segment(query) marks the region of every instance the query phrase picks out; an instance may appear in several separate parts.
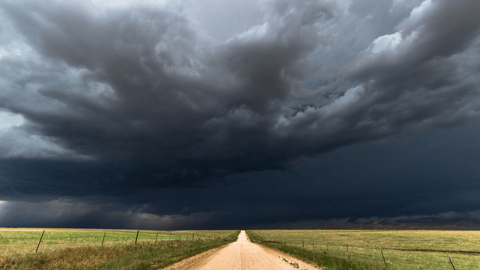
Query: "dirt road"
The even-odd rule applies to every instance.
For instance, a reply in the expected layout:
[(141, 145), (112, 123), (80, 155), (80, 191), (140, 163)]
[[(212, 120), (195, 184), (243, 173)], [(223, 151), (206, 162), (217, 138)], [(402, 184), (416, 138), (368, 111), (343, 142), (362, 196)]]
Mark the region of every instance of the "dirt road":
[[(165, 269), (168, 270), (252, 270), (290, 270), (297, 269), (301, 270), (306, 269), (310, 270), (317, 269), (322, 269), (305, 263), (278, 251), (272, 250), (251, 242), (247, 238), (245, 231), (241, 231), (237, 241), (224, 247), (208, 251), (180, 262)], [(298, 263), (299, 269), (290, 264)]]

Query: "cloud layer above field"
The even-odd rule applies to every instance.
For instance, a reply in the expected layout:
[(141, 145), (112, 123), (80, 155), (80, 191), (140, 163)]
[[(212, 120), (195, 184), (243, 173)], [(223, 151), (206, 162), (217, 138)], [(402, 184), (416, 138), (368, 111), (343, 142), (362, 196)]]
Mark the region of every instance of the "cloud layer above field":
[[(0, 197), (3, 201), (0, 226), (17, 220), (20, 226), (68, 226), (81, 223), (83, 227), (137, 227), (152, 219), (138, 214), (156, 215), (153, 222), (167, 228), (187, 226), (218, 227), (325, 219), (392, 218), (405, 215), (412, 223), (416, 216), (448, 215), (454, 223), (460, 217), (478, 209), (478, 153), (479, 102), (480, 2), (439, 0), (341, 1), (328, 0), (196, 1), (44, 1), (6, 0), (0, 2)], [(18, 219), (22, 211), (30, 212), (30, 219)]]

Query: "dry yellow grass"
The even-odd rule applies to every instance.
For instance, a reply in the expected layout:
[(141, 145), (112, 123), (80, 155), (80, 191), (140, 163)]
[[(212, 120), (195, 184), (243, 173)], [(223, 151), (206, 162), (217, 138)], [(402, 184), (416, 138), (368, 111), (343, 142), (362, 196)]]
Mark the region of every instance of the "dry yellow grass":
[[(99, 234), (103, 236), (105, 230), (89, 230), (83, 231), (64, 229), (51, 230), (51, 239), (55, 239), (54, 235), (58, 236), (55, 243), (46, 244), (42, 252), (34, 253), (42, 231), (31, 232), (21, 229), (17, 231), (7, 231), (11, 235), (15, 236), (19, 239), (27, 233), (36, 233), (37, 242), (33, 248), (29, 247), (27, 252), (22, 252), (17, 249), (15, 243), (10, 243), (10, 254), (0, 259), (0, 269), (145, 269), (155, 267), (166, 266), (209, 249), (218, 247), (232, 241), (236, 240), (239, 231), (202, 231), (202, 237), (205, 232), (211, 232), (210, 237), (201, 239), (199, 231), (184, 231), (176, 232), (178, 236), (182, 235), (182, 240), (165, 240), (170, 236), (170, 232), (163, 232), (163, 240), (155, 241), (157, 235), (143, 231), (144, 241), (139, 241), (134, 245), (135, 237), (132, 241), (122, 242), (118, 241), (109, 245), (101, 245), (101, 238), (93, 238), (94, 242), (89, 242), (91, 234)], [(64, 243), (57, 243), (63, 241), (72, 241), (72, 239), (57, 240), (66, 234), (70, 236), (82, 236), (85, 242), (66, 249)], [(120, 240), (126, 232), (111, 230), (109, 234), (116, 234)], [(185, 241), (186, 236), (195, 233), (195, 241)], [(127, 232), (130, 241), (132, 234)], [(17, 250), (16, 254), (12, 254), (12, 250)], [(5, 230), (0, 233), (6, 234)]]
[[(121, 246), (135, 243), (137, 230), (120, 230), (88, 229), (66, 229), (48, 228), (44, 229), (18, 228), (0, 228), (0, 255), (20, 255), (35, 254), (38, 244), (44, 230), (45, 232), (38, 250), (38, 254), (49, 254), (56, 251), (69, 248), (92, 247), (101, 246), (104, 234), (106, 232), (103, 246)], [(141, 230), (138, 237), (137, 243), (154, 243), (155, 241), (178, 240), (191, 240), (193, 235), (197, 238), (204, 238), (209, 239), (215, 237), (225, 237), (235, 231), (158, 231), (150, 230)]]
[(257, 230), (253, 232), (264, 239), (286, 241), (288, 245), (302, 246), (302, 239), (306, 249), (314, 249), (327, 251), (327, 245), (330, 253), (342, 257), (347, 257), (347, 244), (350, 257), (365, 261), (384, 263), (380, 250), (382, 249), (389, 268), (394, 269), (440, 269), (452, 267), (446, 255), (449, 255), (457, 269), (479, 269), (480, 259), (479, 254), (466, 254), (450, 252), (425, 252), (403, 251), (398, 249), (418, 249), (452, 251), (471, 251), (480, 252), (480, 231), (448, 231), (424, 230), (414, 231), (384, 230), (380, 231), (368, 230)]

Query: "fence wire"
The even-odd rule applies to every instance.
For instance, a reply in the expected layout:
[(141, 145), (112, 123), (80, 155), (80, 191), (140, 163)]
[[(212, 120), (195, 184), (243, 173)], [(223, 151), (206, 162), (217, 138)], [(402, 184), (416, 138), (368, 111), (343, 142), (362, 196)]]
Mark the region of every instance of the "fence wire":
[[(414, 256), (415, 253), (441, 253), (434, 257), (440, 265), (444, 265), (447, 269), (451, 269), (454, 264), (452, 261), (451, 254), (480, 255), (480, 251), (455, 251), (451, 250), (447, 251), (439, 250), (406, 249), (388, 248), (372, 248), (360, 246), (342, 245), (337, 245), (326, 242), (321, 243), (302, 240), (271, 239), (264, 238), (254, 232), (250, 232), (259, 240), (263, 243), (269, 244), (293, 246), (315, 252), (319, 252), (340, 258), (350, 259), (367, 262), (379, 263), (388, 265), (388, 269), (397, 269), (396, 264), (401, 264), (405, 267), (412, 267), (409, 269), (426, 269), (425, 266), (429, 262), (421, 262), (420, 256)], [(408, 260), (404, 261), (394, 256), (390, 253), (391, 251), (406, 252), (410, 253)], [(480, 269), (478, 266), (478, 262), (471, 264), (468, 269)]]
[[(93, 246), (104, 245), (108, 246), (117, 245), (140, 244), (152, 244), (158, 241), (173, 241), (212, 240), (231, 236), (235, 233), (228, 235), (218, 235), (192, 232), (170, 231), (111, 230), (93, 231), (77, 231), (39, 230), (37, 231), (6, 231), (0, 232), (0, 254), (8, 255), (9, 254), (21, 254), (42, 253), (50, 251), (53, 249), (64, 248), (71, 248), (85, 246)], [(21, 234), (21, 238), (15, 235)]]

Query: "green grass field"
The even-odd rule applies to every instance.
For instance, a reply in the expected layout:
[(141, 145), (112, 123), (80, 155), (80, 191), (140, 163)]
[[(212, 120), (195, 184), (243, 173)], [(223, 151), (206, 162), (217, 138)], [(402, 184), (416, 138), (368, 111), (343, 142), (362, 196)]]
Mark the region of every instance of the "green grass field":
[[(38, 253), (46, 253), (62, 249), (69, 248), (93, 246), (98, 246), (102, 245), (102, 240), (104, 246), (110, 246), (131, 244), (135, 243), (137, 230), (111, 230), (91, 229), (35, 229), (19, 228), (15, 229), (5, 228), (0, 228), (0, 255), (29, 254), (34, 254), (38, 244), (44, 230), (45, 230), (41, 243), (38, 249)], [(179, 240), (192, 240), (192, 237), (208, 239), (218, 237), (225, 237), (235, 231), (158, 231), (158, 238), (157, 231), (149, 230), (141, 230), (136, 243), (152, 243), (156, 241)], [(105, 239), (103, 239), (105, 233)]]
[(36, 254), (35, 251), (44, 229), (26, 229), (22, 228), (14, 229), (0, 228), (0, 269), (159, 269), (213, 248), (235, 241), (240, 231), (227, 230), (209, 231), (158, 231), (154, 231), (140, 230), (136, 245), (135, 242), (137, 231), (131, 230), (60, 229), (46, 229)]
[[(349, 230), (254, 230), (252, 231), (259, 239), (268, 240), (275, 240), (285, 243), (289, 246), (299, 247), (307, 250), (326, 251), (328, 245), (328, 254), (341, 258), (347, 258), (347, 244), (350, 258), (356, 261), (368, 262), (385, 266), (380, 249), (382, 251), (389, 269), (453, 269), (447, 256), (449, 255), (456, 270), (480, 269), (480, 231), (442, 231), (428, 230), (413, 231), (405, 230), (401, 231)], [(398, 249), (411, 249), (432, 250), (436, 251), (407, 251)], [(473, 251), (477, 254), (457, 253), (452, 251)]]

